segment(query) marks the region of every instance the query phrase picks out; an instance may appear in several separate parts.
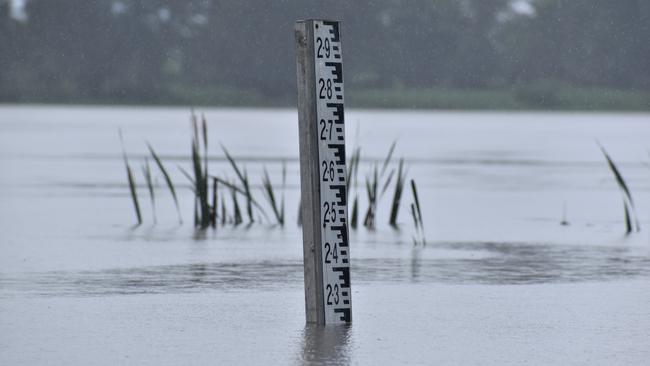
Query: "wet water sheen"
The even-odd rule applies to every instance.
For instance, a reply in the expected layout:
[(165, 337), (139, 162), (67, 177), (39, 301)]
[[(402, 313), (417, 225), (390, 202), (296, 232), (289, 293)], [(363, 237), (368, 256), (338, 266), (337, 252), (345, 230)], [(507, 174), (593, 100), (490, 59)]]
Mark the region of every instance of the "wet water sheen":
[[(234, 177), (217, 144), (223, 142), (247, 170), (258, 193), (264, 167), (279, 187), (283, 161), (289, 170), (286, 192), (287, 226), (279, 228), (266, 221), (260, 224), (199, 232), (191, 228), (192, 192), (176, 165), (189, 168), (188, 110), (173, 108), (44, 107), (0, 106), (0, 365), (170, 364), (363, 364), (454, 364), (499, 365), (539, 364), (644, 365), (650, 357), (650, 242), (648, 238), (650, 197), (649, 163), (650, 115), (642, 114), (447, 113), (443, 112), (350, 111), (346, 117), (349, 148), (362, 146), (360, 184), (376, 162), (382, 162), (392, 141), (398, 139), (395, 158), (405, 157), (410, 177), (417, 181), (425, 227), (426, 245), (412, 243), (417, 233), (409, 217), (410, 191), (405, 191), (396, 231), (386, 225), (391, 188), (380, 202), (377, 230), (351, 230), (353, 325), (345, 327), (312, 327), (304, 324), (301, 232), (296, 225), (298, 176), (296, 111), (206, 109), (211, 140), (210, 171)], [(185, 224), (179, 227), (172, 200), (159, 176), (154, 226), (144, 184), (139, 186), (145, 223), (136, 228), (117, 136), (118, 126), (124, 130), (126, 150), (137, 174), (149, 140), (163, 157), (177, 186)], [(618, 163), (633, 193), (642, 231), (625, 237), (621, 195), (594, 140), (600, 141)], [(365, 208), (365, 190), (351, 190)]]

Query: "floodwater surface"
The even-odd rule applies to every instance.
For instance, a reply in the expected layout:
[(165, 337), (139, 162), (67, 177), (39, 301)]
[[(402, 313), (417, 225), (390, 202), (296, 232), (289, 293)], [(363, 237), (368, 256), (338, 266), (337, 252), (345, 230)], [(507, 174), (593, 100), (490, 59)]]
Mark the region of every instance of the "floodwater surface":
[[(335, 364), (537, 364), (644, 365), (650, 357), (650, 166), (650, 114), (634, 114), (351, 111), (346, 115), (348, 152), (360, 146), (362, 159), (358, 180), (349, 193), (358, 197), (363, 214), (366, 207), (365, 179), (385, 158), (391, 143), (398, 140), (390, 171), (402, 157), (420, 195), (426, 244), (422, 243), (410, 217), (411, 190), (406, 186), (397, 230), (387, 225), (393, 186), (380, 200), (376, 230), (357, 229), (350, 232), (354, 322), (348, 327), (314, 327), (304, 325), (301, 229), (297, 226), (298, 196), (297, 116), (294, 110), (205, 109), (210, 140), (210, 171), (223, 177), (236, 178), (218, 145), (222, 142), (247, 170), (260, 201), (263, 169), (268, 169), (275, 187), (280, 187), (283, 163), (287, 167), (286, 200), (287, 224), (281, 228), (260, 216), (255, 224), (196, 231), (191, 224), (193, 205), (191, 186), (178, 168), (190, 169), (189, 111), (181, 108), (1, 106), (0, 111), (0, 363), (9, 365), (54, 364)], [(178, 188), (184, 224), (179, 225), (171, 196), (156, 168), (156, 224), (141, 173), (148, 140), (163, 158)], [(642, 231), (626, 236), (621, 194), (596, 142), (605, 146), (630, 186)], [(136, 228), (117, 132), (121, 127), (129, 160), (136, 174), (144, 224)]]

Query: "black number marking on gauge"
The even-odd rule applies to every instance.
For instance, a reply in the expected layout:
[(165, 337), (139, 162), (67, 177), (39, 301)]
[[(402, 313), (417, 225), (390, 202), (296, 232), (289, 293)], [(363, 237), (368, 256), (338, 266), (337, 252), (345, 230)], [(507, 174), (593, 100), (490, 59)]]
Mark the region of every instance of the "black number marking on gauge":
[(347, 226), (347, 204), (345, 147), (344, 98), (343, 75), (339, 22), (314, 21), (314, 32), (315, 87), (317, 119), (313, 122), (317, 125), (317, 131), (320, 177), (321, 241), (323, 277), (323, 300), (325, 308), (325, 323), (346, 323), (351, 321), (351, 302), (348, 231)]

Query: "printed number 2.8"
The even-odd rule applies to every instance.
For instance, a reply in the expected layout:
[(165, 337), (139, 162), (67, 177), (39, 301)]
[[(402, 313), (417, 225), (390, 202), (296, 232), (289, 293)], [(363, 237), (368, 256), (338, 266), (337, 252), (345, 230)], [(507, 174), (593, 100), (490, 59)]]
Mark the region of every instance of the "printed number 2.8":
[(327, 79), (319, 78), (318, 82), (320, 87), (319, 92), (319, 98), (322, 99), (326, 99), (324, 98), (331, 99), (332, 97), (332, 81), (331, 79)]

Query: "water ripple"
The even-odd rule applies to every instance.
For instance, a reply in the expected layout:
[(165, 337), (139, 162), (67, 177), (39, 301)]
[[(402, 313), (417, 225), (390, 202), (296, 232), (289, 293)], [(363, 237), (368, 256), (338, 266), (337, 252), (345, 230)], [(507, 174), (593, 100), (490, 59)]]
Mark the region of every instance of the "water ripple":
[[(398, 258), (359, 258), (353, 260), (352, 277), (355, 283), (398, 283), (402, 282), (423, 283), (472, 284), (530, 284), (603, 281), (650, 277), (650, 253), (647, 248), (575, 246), (511, 243), (448, 243), (425, 248), (416, 248), (408, 255)], [(131, 294), (148, 294), (202, 291), (208, 289), (233, 290), (239, 289), (297, 287), (302, 286), (303, 270), (301, 261), (267, 261), (228, 263), (200, 263), (122, 268), (88, 271), (55, 271), (0, 275), (0, 297), (24, 295), (30, 296), (97, 296)], [(437, 258), (431, 255), (430, 249), (458, 250), (459, 256)]]

